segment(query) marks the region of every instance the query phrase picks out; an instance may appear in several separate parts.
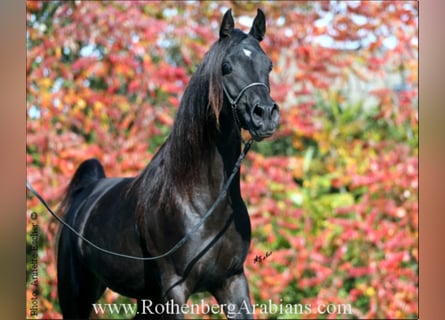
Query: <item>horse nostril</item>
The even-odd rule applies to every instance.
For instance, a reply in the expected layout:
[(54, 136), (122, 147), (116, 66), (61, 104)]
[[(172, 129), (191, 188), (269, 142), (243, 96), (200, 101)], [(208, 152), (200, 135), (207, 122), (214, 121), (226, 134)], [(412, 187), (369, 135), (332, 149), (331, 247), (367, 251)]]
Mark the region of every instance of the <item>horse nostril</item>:
[(271, 110), (271, 117), (272, 121), (279, 121), (279, 106), (275, 103), (274, 103)]
[(271, 114), (274, 114), (274, 112), (279, 112), (279, 107), (275, 102), (273, 105)]
[(253, 113), (259, 117), (262, 117), (264, 113), (264, 108), (257, 104), (254, 108)]

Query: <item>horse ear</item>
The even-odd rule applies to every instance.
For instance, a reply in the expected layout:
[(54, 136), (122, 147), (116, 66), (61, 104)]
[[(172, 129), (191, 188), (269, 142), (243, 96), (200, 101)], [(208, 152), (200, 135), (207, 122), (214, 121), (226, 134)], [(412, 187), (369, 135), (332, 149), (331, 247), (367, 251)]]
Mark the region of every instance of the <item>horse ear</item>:
[(223, 17), (223, 18), (220, 29), (220, 39), (230, 36), (231, 33), (234, 28), (234, 21), (232, 15), (232, 10), (230, 9), (228, 10), (227, 10)]
[(257, 15), (254, 20), (251, 29), (249, 33), (251, 35), (255, 38), (260, 42), (263, 40), (265, 33), (266, 29), (266, 25), (265, 16), (262, 10), (261, 9), (257, 9)]

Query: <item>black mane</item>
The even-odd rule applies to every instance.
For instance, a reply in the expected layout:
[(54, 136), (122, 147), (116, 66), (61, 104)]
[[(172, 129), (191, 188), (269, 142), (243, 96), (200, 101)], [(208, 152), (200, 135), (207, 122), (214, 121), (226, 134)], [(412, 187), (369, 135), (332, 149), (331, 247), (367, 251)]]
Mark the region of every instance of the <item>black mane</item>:
[[(177, 192), (191, 191), (193, 185), (193, 181), (200, 180), (202, 173), (201, 167), (203, 163), (209, 163), (214, 154), (212, 143), (219, 133), (219, 118), (223, 108), (224, 96), (221, 65), (226, 53), (235, 45), (248, 36), (239, 29), (234, 29), (229, 37), (221, 39), (214, 43), (204, 57), (196, 72), (193, 74), (181, 100), (171, 133), (153, 159), (154, 165), (149, 165), (138, 175), (130, 186), (130, 190), (146, 190), (156, 185), (159, 189), (153, 195), (159, 198), (170, 197), (174, 187)], [(164, 181), (153, 181), (151, 171), (159, 168), (160, 163), (164, 171), (162, 175)], [(138, 194), (138, 205), (152, 203), (152, 199), (147, 199), (146, 194)]]

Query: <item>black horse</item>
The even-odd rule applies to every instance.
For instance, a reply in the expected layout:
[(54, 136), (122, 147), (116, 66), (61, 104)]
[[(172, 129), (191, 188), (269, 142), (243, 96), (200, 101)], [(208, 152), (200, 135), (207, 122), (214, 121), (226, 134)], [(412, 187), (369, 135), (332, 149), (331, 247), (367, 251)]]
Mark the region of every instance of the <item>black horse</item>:
[[(269, 74), (272, 68), (271, 62), (259, 45), (265, 34), (265, 15), (259, 10), (248, 35), (235, 28), (230, 9), (223, 18), (218, 39), (205, 56), (184, 93), (171, 133), (148, 166), (136, 178), (106, 178), (101, 164), (96, 159), (89, 159), (81, 164), (71, 181), (61, 207), (66, 221), (87, 239), (99, 246), (115, 252), (141, 257), (154, 257), (167, 252), (199, 222), (218, 197), (241, 152), (241, 128), (248, 130), (256, 142), (271, 136), (279, 124), (279, 110), (269, 93)], [(139, 299), (137, 317), (154, 318), (183, 318), (180, 308), (173, 308), (173, 313), (152, 314), (154, 305), (171, 303), (180, 306), (185, 304), (191, 294), (206, 290), (215, 296), (229, 318), (252, 318), (248, 286), (243, 267), (251, 239), (251, 228), (248, 213), (240, 193), (240, 176), (237, 172), (224, 199), (209, 218), (179, 249), (165, 257), (151, 261), (142, 261), (120, 257), (100, 252), (65, 227), (61, 229), (58, 245), (58, 294), (64, 318), (88, 318), (93, 304), (99, 299), (107, 287), (123, 295)]]

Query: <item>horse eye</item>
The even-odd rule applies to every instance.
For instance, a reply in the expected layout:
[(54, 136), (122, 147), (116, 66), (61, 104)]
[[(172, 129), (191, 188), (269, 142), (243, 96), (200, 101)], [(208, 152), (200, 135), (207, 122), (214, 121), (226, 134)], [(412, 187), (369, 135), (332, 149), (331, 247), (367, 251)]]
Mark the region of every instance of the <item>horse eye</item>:
[(225, 75), (231, 72), (232, 70), (232, 68), (230, 64), (226, 62), (225, 61), (222, 65), (222, 71), (223, 75)]
[(272, 71), (273, 67), (273, 65), (274, 64), (270, 63), (269, 68), (269, 72)]

